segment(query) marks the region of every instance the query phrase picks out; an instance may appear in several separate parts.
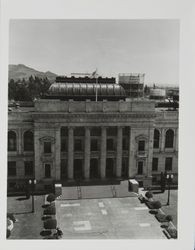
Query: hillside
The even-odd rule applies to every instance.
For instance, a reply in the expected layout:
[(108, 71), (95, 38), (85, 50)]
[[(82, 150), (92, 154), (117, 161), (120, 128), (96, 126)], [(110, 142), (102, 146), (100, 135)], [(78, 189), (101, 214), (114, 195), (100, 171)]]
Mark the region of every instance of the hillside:
[(50, 82), (54, 82), (57, 75), (49, 71), (45, 72), (38, 71), (32, 68), (26, 66), (22, 64), (15, 65), (11, 64), (10, 66), (9, 64), (9, 80), (12, 79), (17, 80), (21, 79), (22, 81), (23, 77), (26, 81), (32, 74), (32, 76), (36, 76), (40, 78), (45, 78), (47, 77)]

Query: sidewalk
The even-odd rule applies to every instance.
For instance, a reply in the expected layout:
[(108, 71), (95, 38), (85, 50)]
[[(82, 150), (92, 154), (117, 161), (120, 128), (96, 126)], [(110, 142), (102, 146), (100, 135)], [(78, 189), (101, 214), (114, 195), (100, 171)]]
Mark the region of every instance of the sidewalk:
[(31, 197), (27, 200), (25, 199), (21, 200), (17, 200), (22, 198), (24, 197), (8, 197), (7, 200), (7, 212), (9, 213), (13, 213), (18, 222), (14, 223), (14, 227), (11, 232), (11, 237), (10, 235), (9, 239), (42, 239), (42, 237), (40, 234), (43, 228), (43, 221), (41, 220), (43, 211), (42, 207), (41, 207), (44, 203), (44, 196), (36, 196), (34, 197), (35, 201), (35, 211), (36, 212), (32, 213), (32, 202)]

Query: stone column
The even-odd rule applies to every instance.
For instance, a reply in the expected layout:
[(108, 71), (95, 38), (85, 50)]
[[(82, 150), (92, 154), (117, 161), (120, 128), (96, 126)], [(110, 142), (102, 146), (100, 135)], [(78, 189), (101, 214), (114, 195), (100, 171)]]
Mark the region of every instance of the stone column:
[(175, 132), (175, 136), (174, 141), (175, 143), (174, 148), (175, 146), (175, 151), (178, 151), (178, 138), (179, 140), (178, 135), (178, 130), (176, 127)]
[(122, 127), (118, 127), (117, 132), (117, 152), (116, 165), (117, 163), (116, 170), (116, 175), (117, 177), (121, 177), (122, 167)]
[(131, 166), (132, 162), (132, 157), (133, 157), (131, 153), (131, 146), (132, 148), (131, 143), (131, 129), (129, 126), (129, 136), (128, 140), (129, 138), (128, 143), (129, 144), (128, 151), (128, 177), (132, 176), (131, 175), (131, 170), (130, 169), (132, 165)]
[(60, 167), (61, 159), (61, 143), (60, 132), (60, 128), (56, 128), (55, 144), (55, 178), (56, 180), (60, 180), (61, 172), (61, 165)]
[(41, 160), (41, 155), (42, 151), (41, 153), (40, 139), (39, 141), (40, 137), (40, 133), (39, 126), (38, 128), (35, 124), (34, 137), (34, 169), (35, 167), (34, 172), (35, 176), (34, 176), (37, 181), (40, 181), (38, 180), (42, 179), (43, 175), (43, 170), (44, 172)]
[(160, 147), (160, 151), (163, 152), (165, 148), (165, 129), (162, 129), (161, 136), (161, 142)]
[(74, 148), (73, 135), (73, 129), (74, 128), (70, 127), (68, 129), (68, 177), (69, 179), (73, 179), (73, 169), (74, 165), (73, 167), (74, 163), (73, 165), (74, 161), (73, 163), (74, 159), (74, 151), (73, 153)]
[(18, 149), (17, 150), (19, 155), (21, 155), (23, 151), (23, 134), (21, 129), (19, 129), (18, 134)]
[(100, 160), (100, 175), (102, 179), (105, 178), (106, 174), (106, 127), (102, 127), (101, 134), (101, 145)]
[(85, 143), (84, 158), (84, 177), (85, 179), (89, 179), (90, 173), (90, 130), (87, 126), (85, 129)]

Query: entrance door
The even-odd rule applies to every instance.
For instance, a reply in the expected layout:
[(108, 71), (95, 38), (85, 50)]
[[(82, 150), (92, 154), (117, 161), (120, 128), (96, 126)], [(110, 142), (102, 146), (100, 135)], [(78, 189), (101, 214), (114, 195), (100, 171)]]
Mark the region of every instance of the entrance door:
[(107, 158), (106, 161), (106, 178), (110, 178), (114, 177), (114, 159), (112, 158)]
[(98, 165), (98, 159), (91, 159), (90, 162), (90, 177), (91, 179), (96, 178), (100, 177), (99, 176)]
[(67, 160), (63, 159), (61, 161), (61, 179), (62, 181), (67, 179)]
[(77, 179), (82, 179), (83, 175), (83, 160), (81, 159), (75, 159), (74, 162), (74, 179), (75, 179), (79, 180)]

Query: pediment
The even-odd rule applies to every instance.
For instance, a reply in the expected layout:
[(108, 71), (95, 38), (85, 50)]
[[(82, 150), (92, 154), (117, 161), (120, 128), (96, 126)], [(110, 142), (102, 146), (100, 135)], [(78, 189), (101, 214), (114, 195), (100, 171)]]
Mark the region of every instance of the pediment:
[(148, 136), (144, 135), (145, 134), (141, 134), (135, 137), (136, 142), (140, 141), (138, 140), (143, 140), (148, 141)]
[(39, 138), (39, 140), (41, 143), (48, 142), (55, 143), (55, 138), (50, 136), (46, 136)]

